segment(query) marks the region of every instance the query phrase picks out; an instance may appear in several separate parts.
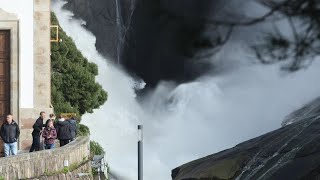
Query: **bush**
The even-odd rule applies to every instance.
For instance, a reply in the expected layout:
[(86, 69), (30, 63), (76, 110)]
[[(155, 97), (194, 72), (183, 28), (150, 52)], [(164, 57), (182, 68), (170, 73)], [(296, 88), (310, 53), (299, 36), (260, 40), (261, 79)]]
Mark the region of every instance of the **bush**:
[(77, 123), (77, 136), (89, 136), (90, 135), (90, 131), (88, 127), (85, 125)]
[(106, 154), (105, 153), (105, 152), (103, 148), (102, 148), (100, 144), (94, 141), (90, 141), (90, 150), (91, 154), (96, 155)]

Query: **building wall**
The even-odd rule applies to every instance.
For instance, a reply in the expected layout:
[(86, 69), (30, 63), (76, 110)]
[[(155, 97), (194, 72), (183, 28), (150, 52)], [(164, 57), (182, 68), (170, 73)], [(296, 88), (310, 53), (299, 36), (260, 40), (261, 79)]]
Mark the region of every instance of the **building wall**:
[(50, 45), (50, 0), (33, 0), (33, 34), (34, 38), (33, 41), (34, 47), (33, 74), (34, 79), (33, 88), (33, 107), (27, 108), (22, 106), (19, 111), (21, 132), (19, 143), (20, 150), (28, 150), (32, 142), (32, 138), (31, 134), (32, 130), (32, 126), (35, 121), (35, 119), (39, 117), (39, 112), (45, 111), (48, 118), (53, 109), (51, 103), (51, 74)]
[[(19, 154), (15, 156), (0, 158), (0, 177), (3, 177), (7, 180), (15, 179), (38, 178), (43, 175), (56, 175), (53, 177), (63, 177), (58, 179), (63, 179), (68, 176), (68, 177), (73, 175), (73, 177), (68, 179), (76, 179), (75, 173), (66, 175), (61, 175), (65, 167), (65, 162), (67, 159), (69, 168), (84, 165), (83, 167), (74, 172), (79, 173), (91, 173), (91, 167), (90, 163), (85, 163), (89, 161), (90, 153), (90, 146), (89, 137), (78, 137), (76, 140), (70, 143), (63, 147), (50, 150), (46, 150), (35, 152), (29, 153)], [(87, 177), (86, 179), (92, 179)], [(53, 179), (51, 178), (45, 178), (48, 179)]]
[(34, 52), (33, 54), (34, 46), (33, 48), (34, 40), (33, 42), (34, 37), (33, 26), (34, 22), (33, 13), (34, 6), (33, 5), (33, 0), (0, 0), (0, 8), (9, 13), (13, 13), (18, 17), (19, 23), (19, 58), (20, 64), (19, 68), (20, 72), (20, 82), (19, 86), (20, 92), (20, 108), (32, 108), (34, 103), (33, 95), (34, 87), (33, 88), (34, 81), (33, 66), (33, 62)]
[[(12, 49), (14, 52), (10, 54), (18, 59), (11, 64), (12, 67), (16, 67), (17, 70), (11, 68), (11, 77), (19, 77), (17, 78), (12, 78), (11, 85), (11, 111), (21, 130), (19, 141), (19, 150), (27, 150), (30, 146), (32, 142), (32, 138), (31, 134), (32, 130), (32, 125), (39, 116), (39, 111), (45, 111), (48, 115), (54, 111), (51, 105), (51, 87), (50, 34), (50, 0), (0, 0), (0, 8), (7, 13), (13, 14), (17, 18), (15, 21), (17, 25), (17, 32), (12, 39), (16, 40), (17, 48)], [(0, 24), (12, 23), (12, 22), (0, 19)]]

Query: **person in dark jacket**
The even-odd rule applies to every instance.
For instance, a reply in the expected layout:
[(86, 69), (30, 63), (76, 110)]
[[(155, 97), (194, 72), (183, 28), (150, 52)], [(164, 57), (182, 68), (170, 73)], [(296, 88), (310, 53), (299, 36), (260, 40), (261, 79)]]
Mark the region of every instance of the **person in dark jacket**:
[(56, 124), (57, 135), (58, 141), (59, 139), (60, 147), (61, 147), (67, 144), (71, 141), (72, 137), (70, 129), (71, 129), (71, 124), (62, 117), (61, 117)]
[(75, 139), (77, 135), (77, 122), (75, 118), (76, 117), (72, 117), (72, 118), (68, 120), (68, 121), (70, 125), (71, 140), (70, 141), (76, 140)]
[(5, 156), (16, 155), (17, 153), (17, 139), (18, 139), (20, 134), (20, 130), (18, 125), (13, 119), (13, 118), (12, 114), (8, 114), (6, 118), (6, 120), (1, 127), (0, 132), (1, 137), (4, 142), (4, 152)]
[(42, 135), (42, 136), (44, 139), (45, 149), (53, 149), (55, 146), (55, 140), (57, 137), (57, 133), (55, 128), (53, 124), (53, 120), (50, 119), (46, 124), (47, 124), (46, 128), (44, 128)]
[(43, 127), (45, 127), (45, 124), (43, 122), (45, 118), (46, 114), (46, 113), (42, 111), (41, 113), (40, 111), (40, 115), (39, 117), (36, 121), (33, 126), (33, 130), (32, 134), (33, 140), (32, 145), (29, 151), (29, 152), (38, 151), (40, 150), (40, 137), (42, 130)]

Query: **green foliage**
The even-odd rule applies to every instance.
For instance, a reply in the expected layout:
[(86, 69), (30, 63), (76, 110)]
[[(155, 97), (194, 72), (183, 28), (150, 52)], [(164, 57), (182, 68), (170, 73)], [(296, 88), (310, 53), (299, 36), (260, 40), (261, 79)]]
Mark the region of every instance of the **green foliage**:
[(100, 155), (105, 153), (104, 149), (102, 148), (100, 144), (94, 141), (90, 141), (90, 150), (91, 154), (96, 155)]
[(64, 174), (68, 173), (69, 171), (69, 167), (64, 167), (62, 171)]
[[(85, 164), (88, 163), (89, 160), (88, 159), (84, 157), (82, 161), (78, 163), (72, 163), (69, 167), (65, 167), (59, 170), (55, 171), (51, 171), (47, 169), (45, 169), (43, 176), (52, 176), (64, 173), (65, 174), (69, 172), (72, 172)], [(0, 180), (1, 180), (1, 176), (0, 175)]]
[(2, 176), (0, 176), (0, 180), (4, 180), (6, 179)]
[[(95, 82), (95, 76), (98, 75), (98, 68), (96, 64), (88, 62), (88, 61), (77, 48), (72, 39), (66, 35), (66, 33), (59, 27), (59, 39), (63, 40), (58, 43), (51, 43), (51, 87), (52, 103), (56, 114), (69, 112), (76, 113), (79, 120), (84, 113), (92, 113), (94, 109), (99, 108), (107, 99), (107, 92), (103, 90), (101, 85)], [(96, 141), (91, 141), (90, 146), (91, 154), (96, 155), (104, 154), (105, 153), (102, 147)], [(86, 126), (77, 122), (77, 136), (90, 136), (90, 129)], [(46, 171), (45, 174), (66, 173), (79, 166), (76, 164), (69, 167), (71, 168), (66, 167), (57, 172), (50, 172)], [(51, 25), (59, 25), (58, 21), (54, 13), (51, 13)], [(51, 31), (51, 37), (55, 37), (56, 33), (55, 31)], [(96, 171), (94, 168), (93, 173)]]
[(90, 131), (88, 127), (85, 125), (77, 123), (77, 136), (89, 136), (90, 135)]
[(96, 168), (92, 168), (92, 171), (91, 172), (93, 176), (95, 176), (99, 173), (98, 172)]
[[(59, 39), (62, 39), (62, 42), (56, 43), (51, 43), (51, 68), (52, 72), (51, 85), (52, 102), (55, 109), (55, 113), (59, 114), (63, 112), (72, 112), (81, 116), (85, 113), (92, 113), (94, 108), (95, 109), (99, 107), (107, 100), (107, 92), (103, 90), (101, 85), (95, 82), (95, 77), (98, 73), (98, 68), (96, 64), (88, 62), (88, 61), (77, 48), (72, 39), (66, 35), (66, 33), (59, 27)], [(51, 24), (55, 25), (59, 24), (55, 15), (51, 12)], [(51, 36), (55, 36), (55, 31), (51, 31)]]
[[(78, 163), (73, 163), (69, 166), (69, 170), (72, 171), (76, 169), (80, 166)], [(84, 163), (86, 160), (83, 160)]]

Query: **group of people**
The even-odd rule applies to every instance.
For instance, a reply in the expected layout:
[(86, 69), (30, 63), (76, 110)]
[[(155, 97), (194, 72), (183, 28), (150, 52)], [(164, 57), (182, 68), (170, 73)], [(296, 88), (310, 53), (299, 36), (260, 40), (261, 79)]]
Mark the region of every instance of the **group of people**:
[[(44, 139), (44, 149), (51, 149), (55, 148), (55, 140), (58, 139), (61, 147), (67, 144), (75, 139), (77, 134), (77, 126), (75, 118), (73, 117), (70, 119), (64, 119), (61, 115), (56, 121), (56, 117), (53, 113), (49, 115), (50, 118), (44, 123), (46, 117), (46, 113), (42, 111), (39, 117), (33, 125), (32, 138), (32, 144), (29, 152), (39, 151), (41, 146), (41, 135)], [(5, 122), (1, 125), (0, 133), (1, 137), (4, 142), (4, 156), (14, 155), (18, 154), (17, 153), (17, 141), (20, 134), (20, 130), (18, 125), (13, 119), (12, 114), (8, 114)]]

